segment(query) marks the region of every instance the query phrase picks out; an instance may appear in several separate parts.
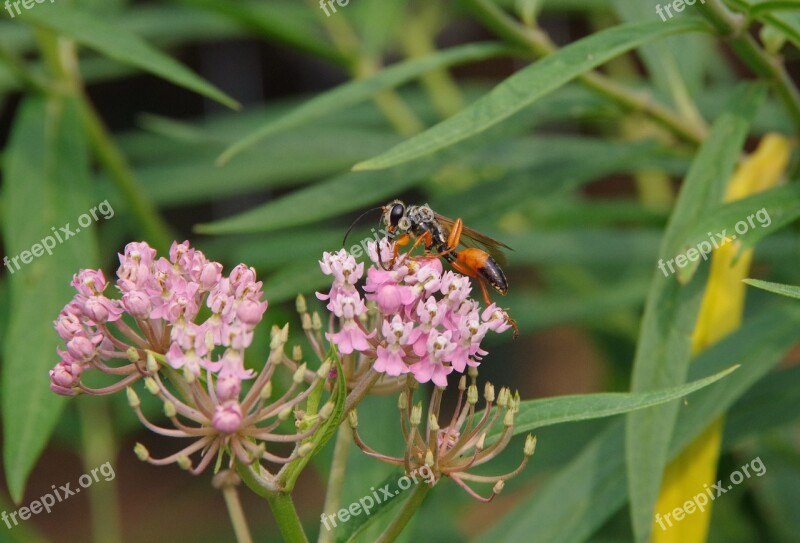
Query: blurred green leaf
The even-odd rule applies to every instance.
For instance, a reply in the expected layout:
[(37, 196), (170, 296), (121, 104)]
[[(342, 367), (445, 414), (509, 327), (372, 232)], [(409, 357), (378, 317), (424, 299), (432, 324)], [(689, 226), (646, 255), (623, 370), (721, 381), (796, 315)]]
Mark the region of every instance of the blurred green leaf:
[[(705, 286), (703, 279), (698, 277), (684, 286), (672, 277), (665, 278), (660, 270), (655, 270), (647, 300), (638, 342), (631, 382), (631, 391), (653, 390), (684, 383), (691, 356), (691, 338)], [(659, 253), (665, 261), (676, 254), (672, 249), (680, 239), (680, 232), (720, 203), (729, 178), (740, 155), (750, 122), (765, 94), (762, 86), (742, 86), (736, 98), (728, 105), (727, 112), (717, 120), (697, 154), (682, 187), (665, 233)], [(637, 541), (650, 541), (653, 524), (653, 513), (667, 459), (668, 449), (679, 406), (675, 402), (652, 409), (628, 415), (626, 423), (626, 452), (632, 523)]]
[(43, 254), (10, 275), (10, 319), (3, 351), (2, 382), (3, 388), (4, 466), (11, 495), (17, 503), (22, 498), (27, 477), (47, 442), (63, 406), (63, 400), (48, 389), (47, 371), (59, 360), (55, 349), (62, 343), (53, 329), (53, 321), (72, 294), (69, 278), (80, 269), (95, 266), (98, 260), (95, 234), (75, 227), (78, 216), (89, 211), (89, 157), (76, 102), (69, 99), (47, 103), (41, 98), (29, 98), (23, 104), (14, 123), (5, 170), (4, 195), (4, 244), (12, 260), (30, 250), (42, 240), (69, 223), (75, 232), (75, 239), (64, 240), (65, 246), (56, 245), (51, 254)]
[(134, 66), (235, 109), (240, 106), (237, 102), (181, 64), (153, 47), (136, 35), (92, 15), (64, 5), (48, 5), (38, 9), (25, 11), (21, 18), (34, 24), (66, 36), (85, 46), (89, 47), (110, 58)]
[(383, 169), (431, 154), (477, 134), (506, 119), (545, 95), (559, 88), (580, 75), (633, 48), (665, 36), (677, 33), (709, 30), (703, 21), (683, 16), (667, 22), (655, 21), (620, 26), (599, 32), (575, 42), (519, 71), (505, 80), (487, 95), (452, 117), (374, 158), (356, 165), (355, 170)]
[(349, 82), (309, 100), (292, 112), (262, 127), (253, 133), (241, 139), (225, 150), (218, 160), (219, 163), (225, 163), (241, 152), (268, 137), (311, 122), (330, 113), (338, 111), (369, 99), (382, 91), (405, 83), (433, 70), (508, 54), (511, 50), (502, 44), (490, 43), (480, 43), (459, 46), (421, 58), (405, 61), (382, 70), (372, 77)]
[[(624, 504), (627, 496), (624, 455), (625, 424), (620, 420), (612, 423), (600, 434), (573, 460), (533, 492), (490, 530), (478, 538), (480, 542), (509, 541), (523, 541), (535, 532), (537, 543), (578, 543), (586, 541), (610, 516)], [(697, 392), (681, 409), (669, 448), (669, 457), (674, 457), (714, 420), (718, 417), (783, 358), (784, 353), (796, 342), (796, 331), (800, 323), (800, 310), (770, 307), (744, 323), (741, 333), (731, 335), (702, 353), (692, 365), (688, 373), (691, 380), (738, 362), (742, 366), (723, 381)]]
[(756, 279), (745, 279), (744, 282), (752, 286), (777, 294), (793, 298), (800, 299), (800, 287), (791, 285), (780, 284)]

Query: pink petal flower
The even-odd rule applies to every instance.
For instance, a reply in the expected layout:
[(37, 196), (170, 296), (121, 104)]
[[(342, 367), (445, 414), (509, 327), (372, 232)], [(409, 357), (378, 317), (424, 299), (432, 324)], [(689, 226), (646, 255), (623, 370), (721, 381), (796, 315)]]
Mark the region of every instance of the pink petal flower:
[(232, 434), (239, 430), (243, 417), (242, 411), (240, 406), (237, 401), (232, 400), (216, 406), (212, 419), (212, 425), (218, 431), (225, 434)]

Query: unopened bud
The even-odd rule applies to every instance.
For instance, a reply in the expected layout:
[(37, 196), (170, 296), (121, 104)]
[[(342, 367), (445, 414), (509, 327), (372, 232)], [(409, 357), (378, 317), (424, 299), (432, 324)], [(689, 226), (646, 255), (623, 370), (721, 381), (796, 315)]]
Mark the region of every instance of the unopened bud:
[(277, 325), (273, 325), (270, 332), (270, 351), (277, 351), (282, 350), (285, 343), (282, 340), (281, 333), (281, 329)]
[(504, 426), (509, 427), (513, 426), (514, 422), (514, 413), (513, 409), (508, 409), (505, 414), (503, 422)]
[(301, 294), (298, 294), (296, 301), (296, 311), (300, 314), (307, 313), (307, 305), (305, 297)]
[(137, 457), (140, 461), (147, 461), (149, 458), (149, 452), (146, 447), (142, 444), (137, 442), (134, 448), (134, 452)]
[(503, 480), (499, 480), (494, 486), (493, 489), (493, 493), (496, 495), (501, 493), (504, 488), (504, 484), (505, 484)]
[(486, 402), (493, 402), (495, 399), (495, 388), (491, 383), (487, 382), (485, 386), (484, 393), (484, 397)]
[(351, 428), (356, 429), (358, 426), (358, 418), (356, 410), (354, 409), (355, 410), (351, 410), (348, 414), (348, 420), (351, 427)]
[(267, 400), (271, 397), (272, 391), (272, 386), (271, 381), (268, 381), (262, 388), (260, 393), (260, 397), (261, 399), (266, 401)]
[(281, 333), (281, 340), (284, 345), (287, 341), (288, 343), (289, 333), (289, 323), (286, 323), (283, 328), (282, 327), (280, 331)]
[(432, 467), (434, 464), (434, 457), (432, 452), (429, 448), (426, 453), (425, 460), (425, 465)]
[(282, 421), (287, 420), (292, 413), (293, 411), (293, 407), (291, 406), (287, 406), (281, 410), (278, 414), (278, 418)]
[(184, 455), (180, 455), (177, 459), (177, 463), (180, 468), (184, 470), (188, 470), (192, 469), (192, 461), (188, 456)]
[(428, 425), (428, 430), (431, 431), (438, 432), (440, 428), (436, 415), (432, 414), (429, 416)]
[(322, 330), (323, 324), (322, 326), (322, 321), (318, 312), (314, 312), (312, 316), (312, 326), (313, 330), (318, 331)]
[(333, 402), (327, 402), (322, 408), (319, 413), (319, 416), (323, 419), (328, 419), (331, 415), (334, 409), (335, 405)]
[(476, 449), (479, 450), (483, 450), (485, 445), (486, 433), (484, 432), (482, 433), (481, 433), (478, 440), (476, 444)]
[(405, 411), (407, 409), (408, 405), (408, 397), (406, 391), (402, 391), (399, 396), (398, 401), (398, 407), (401, 411)]
[(146, 361), (146, 367), (147, 371), (153, 373), (157, 372), (159, 368), (157, 360), (152, 352), (148, 351)]
[(307, 313), (303, 313), (301, 317), (301, 322), (302, 328), (304, 331), (308, 331), (312, 330), (312, 321), (311, 316)]
[(474, 406), (477, 403), (479, 396), (477, 388), (475, 385), (470, 385), (467, 391), (467, 401), (469, 404)]
[(317, 376), (322, 379), (327, 379), (330, 373), (331, 367), (332, 366), (331, 361), (327, 360), (320, 366), (317, 372)]
[(128, 359), (131, 363), (135, 363), (139, 361), (140, 359), (138, 349), (137, 349), (133, 347), (129, 347), (126, 352), (127, 357)]
[(297, 450), (297, 455), (300, 457), (304, 457), (311, 453), (314, 447), (315, 446), (311, 443), (303, 443)]
[(165, 415), (169, 418), (172, 418), (176, 416), (176, 408), (173, 402), (172, 402), (168, 400), (164, 402), (164, 411)]
[(460, 379), (459, 380), (458, 386), (458, 390), (463, 392), (466, 388), (466, 376), (462, 375)]
[(502, 387), (498, 395), (496, 405), (501, 408), (505, 408), (508, 405), (509, 393), (508, 389), (506, 387)]
[(303, 357), (302, 348), (300, 345), (294, 345), (292, 352), (292, 360), (296, 362), (300, 362), (301, 361)]
[(144, 381), (145, 386), (148, 391), (153, 395), (159, 395), (159, 387), (156, 381), (151, 377), (147, 377)]
[(306, 368), (306, 363), (302, 363), (294, 373), (293, 378), (293, 382), (296, 384), (301, 384), (304, 380)]
[(536, 437), (529, 434), (526, 438), (524, 446), (524, 455), (528, 457), (532, 456), (535, 451), (537, 441)]
[(135, 391), (131, 387), (127, 387), (126, 390), (128, 402), (130, 406), (135, 409), (138, 409), (141, 403), (139, 398)]
[(421, 403), (420, 403), (412, 407), (410, 418), (410, 424), (413, 426), (417, 426), (421, 423), (422, 409)]

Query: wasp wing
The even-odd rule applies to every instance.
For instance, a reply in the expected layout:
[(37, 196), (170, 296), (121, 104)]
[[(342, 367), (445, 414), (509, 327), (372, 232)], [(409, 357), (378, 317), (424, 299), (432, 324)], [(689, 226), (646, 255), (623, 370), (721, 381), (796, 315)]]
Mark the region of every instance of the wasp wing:
[[(464, 246), (482, 249), (486, 250), (499, 265), (503, 266), (507, 265), (507, 260), (503, 250), (514, 250), (504, 243), (479, 232), (466, 226), (462, 226), (462, 231), (460, 241)], [(446, 228), (451, 231), (455, 222), (453, 219), (434, 213), (434, 217), (438, 221)]]

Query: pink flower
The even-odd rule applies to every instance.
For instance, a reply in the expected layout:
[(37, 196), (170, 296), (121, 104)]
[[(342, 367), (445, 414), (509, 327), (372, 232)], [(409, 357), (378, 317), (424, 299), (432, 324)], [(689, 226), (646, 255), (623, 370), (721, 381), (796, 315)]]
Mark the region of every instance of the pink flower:
[(447, 385), (447, 381), (446, 376), (453, 371), (453, 367), (446, 363), (456, 346), (450, 340), (452, 334), (449, 330), (441, 334), (431, 333), (428, 340), (427, 347), (427, 354), (417, 363), (411, 366), (411, 370), (417, 380), (421, 383), (431, 381), (437, 386), (443, 387)]
[(218, 431), (225, 434), (230, 434), (235, 433), (239, 429), (242, 422), (243, 416), (241, 408), (237, 401), (232, 400), (216, 406), (212, 419), (212, 425)]
[(410, 322), (404, 323), (399, 315), (395, 315), (392, 321), (384, 320), (382, 327), (382, 331), (383, 335), (386, 340), (387, 346), (379, 345), (376, 352), (377, 356), (373, 368), (377, 372), (385, 373), (391, 376), (398, 376), (409, 372), (409, 369), (404, 359), (405, 353), (403, 346), (408, 344), (409, 337), (414, 324)]
[(103, 337), (102, 335), (98, 335), (91, 339), (84, 336), (76, 336), (67, 343), (67, 348), (68, 352), (73, 359), (80, 362), (87, 362), (92, 359), (97, 355), (97, 345), (102, 341)]
[(108, 322), (112, 322), (118, 320), (123, 312), (121, 305), (118, 300), (113, 300), (101, 295), (89, 297), (84, 303), (82, 310), (87, 317), (96, 323), (100, 324)]
[(376, 302), (381, 312), (385, 314), (394, 314), (403, 306), (412, 304), (416, 299), (410, 286), (401, 284), (408, 271), (406, 267), (401, 267), (396, 270), (385, 271), (372, 267), (367, 271), (367, 280), (364, 289), (367, 293), (367, 299)]
[(93, 270), (85, 269), (73, 276), (72, 285), (79, 293), (87, 297), (93, 296), (102, 293), (105, 289), (107, 285), (102, 270)]
[(76, 395), (73, 389), (79, 385), (82, 372), (82, 367), (77, 363), (70, 359), (69, 355), (64, 355), (62, 359), (49, 373), (51, 384), (51, 389), (55, 392), (65, 395)]

